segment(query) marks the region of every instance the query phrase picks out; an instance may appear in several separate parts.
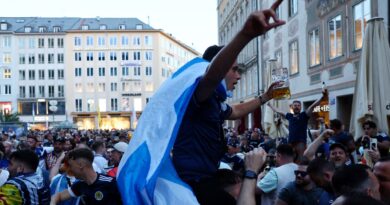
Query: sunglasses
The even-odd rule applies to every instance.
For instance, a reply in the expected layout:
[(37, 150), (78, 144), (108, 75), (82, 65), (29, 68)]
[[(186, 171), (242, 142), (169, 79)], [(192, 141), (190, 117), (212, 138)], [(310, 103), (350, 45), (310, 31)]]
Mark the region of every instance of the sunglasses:
[(295, 170), (294, 173), (296, 176), (300, 175), (301, 177), (305, 177), (307, 174), (307, 172), (303, 171)]

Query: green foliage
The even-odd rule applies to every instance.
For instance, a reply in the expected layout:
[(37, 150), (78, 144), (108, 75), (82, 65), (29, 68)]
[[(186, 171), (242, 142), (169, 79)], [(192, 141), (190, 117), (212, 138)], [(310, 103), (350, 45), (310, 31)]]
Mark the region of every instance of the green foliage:
[(17, 113), (5, 114), (2, 112), (0, 112), (0, 122), (20, 122), (19, 119), (19, 117)]

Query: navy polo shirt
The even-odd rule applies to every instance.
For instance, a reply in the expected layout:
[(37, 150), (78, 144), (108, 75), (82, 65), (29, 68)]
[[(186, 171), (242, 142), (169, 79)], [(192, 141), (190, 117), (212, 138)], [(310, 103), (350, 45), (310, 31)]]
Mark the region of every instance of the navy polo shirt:
[(90, 205), (88, 204), (99, 205), (104, 205), (108, 204), (113, 205), (121, 205), (122, 203), (120, 194), (118, 190), (115, 178), (107, 175), (98, 174), (97, 178), (93, 184), (89, 185), (83, 181), (79, 181), (75, 182), (72, 186), (67, 189), (72, 197), (76, 197), (81, 196), (82, 200), (84, 200), (85, 204)]
[(287, 113), (286, 116), (286, 118), (289, 122), (289, 136), (288, 141), (289, 143), (302, 142), (306, 143), (307, 133), (307, 126), (309, 118), (306, 113), (305, 111), (304, 111), (295, 116), (291, 113)]
[(232, 108), (222, 101), (225, 100), (215, 92), (209, 99), (202, 103), (198, 103), (193, 95), (190, 101), (180, 127), (172, 152), (172, 160), (177, 172), (181, 178), (183, 180), (187, 182), (192, 181), (198, 181), (203, 178), (212, 177), (216, 172), (219, 166), (220, 161), (226, 151), (226, 142), (224, 139), (224, 133), (222, 125), (224, 121), (232, 114)]

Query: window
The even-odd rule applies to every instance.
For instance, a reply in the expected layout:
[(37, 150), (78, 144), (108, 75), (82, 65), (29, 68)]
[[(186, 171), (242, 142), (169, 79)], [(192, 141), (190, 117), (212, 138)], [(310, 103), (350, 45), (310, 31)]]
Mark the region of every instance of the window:
[(100, 25), (99, 29), (100, 27), (100, 30), (106, 30), (107, 28), (107, 26), (105, 25)]
[(105, 59), (105, 52), (99, 52), (98, 55), (98, 60), (100, 61), (104, 61)]
[(38, 70), (38, 74), (39, 80), (44, 80), (45, 78), (45, 71), (43, 70)]
[(99, 36), (98, 39), (98, 45), (100, 46), (104, 46), (105, 44), (105, 37), (101, 36)]
[(145, 54), (145, 60), (152, 60), (152, 51), (146, 51)]
[(123, 82), (122, 85), (122, 91), (127, 92), (131, 91), (130, 90), (130, 83), (128, 82)]
[(367, 22), (367, 20), (371, 18), (371, 12), (370, 14), (371, 9), (370, 4), (371, 6), (371, 1), (369, 0), (364, 0), (358, 4), (354, 6), (353, 5), (354, 25), (354, 48), (355, 50), (363, 48), (362, 47), (364, 33)]
[(19, 57), (19, 64), (25, 64), (26, 63), (26, 59), (25, 54), (20, 54)]
[(119, 26), (119, 30), (125, 30), (126, 28), (127, 27), (123, 24), (122, 24), (120, 25)]
[(38, 54), (38, 64), (44, 64), (45, 63), (45, 59), (44, 54)]
[(118, 102), (117, 98), (111, 98), (111, 110), (114, 111), (118, 111)]
[(139, 81), (133, 81), (133, 91), (136, 92), (141, 92), (142, 88), (141, 90), (141, 82)]
[(145, 91), (148, 92), (153, 92), (154, 90), (154, 86), (153, 82), (146, 82), (145, 87)]
[(80, 52), (76, 52), (75, 55), (75, 61), (81, 61), (81, 53)]
[(29, 80), (35, 80), (35, 70), (29, 70)]
[(3, 47), (6, 48), (11, 48), (11, 41), (12, 41), (10, 36), (5, 36), (3, 40)]
[(129, 67), (122, 67), (122, 76), (129, 76)]
[(87, 36), (87, 40), (86, 38), (87, 42), (87, 46), (92, 46), (93, 44), (93, 37), (91, 36)]
[(82, 99), (75, 99), (75, 102), (76, 112), (81, 112), (82, 110)]
[(298, 41), (293, 41), (289, 46), (289, 54), (290, 74), (291, 75), (295, 74), (299, 72), (299, 64), (298, 47)]
[(48, 92), (48, 97), (54, 97), (54, 93), (55, 95), (54, 90), (54, 86), (48, 86), (48, 90), (49, 94)]
[(117, 91), (117, 83), (111, 83), (111, 91)]
[(112, 61), (116, 61), (117, 59), (117, 57), (116, 52), (110, 52), (110, 60)]
[(128, 52), (122, 52), (122, 60), (129, 60), (129, 57)]
[(152, 67), (148, 66), (146, 67), (145, 68), (145, 75), (147, 76), (151, 76), (152, 74)]
[(87, 112), (90, 112), (94, 110), (94, 100), (92, 99), (88, 99), (87, 102)]
[(98, 86), (98, 92), (105, 92), (105, 83), (99, 83)]
[(58, 38), (57, 41), (57, 47), (60, 48), (64, 48), (64, 39), (62, 38)]
[(45, 87), (43, 86), (38, 86), (38, 97), (45, 97)]
[(112, 46), (116, 46), (117, 44), (117, 37), (110, 37), (110, 45)]
[(275, 52), (275, 57), (277, 61), (281, 66), (282, 64), (282, 50), (280, 49)]
[(329, 58), (332, 59), (333, 59), (342, 55), (342, 22), (341, 15), (339, 15), (329, 21), (328, 23), (329, 35)]
[(18, 39), (19, 45), (19, 49), (24, 49), (25, 47), (25, 39), (24, 38), (20, 38)]
[(41, 33), (46, 32), (46, 27), (41, 26), (39, 27), (38, 28), (38, 32)]
[(55, 78), (54, 74), (54, 70), (50, 69), (48, 71), (48, 78), (49, 80), (53, 80)]
[(140, 37), (136, 36), (134, 37), (133, 38), (133, 45), (140, 45)]
[(19, 80), (25, 80), (26, 76), (25, 75), (25, 70), (19, 70)]
[(58, 70), (57, 71), (58, 75), (58, 79), (64, 79), (64, 70), (62, 69)]
[(58, 53), (57, 56), (57, 63), (59, 64), (63, 64), (64, 62), (64, 54), (62, 53)]
[(48, 54), (48, 64), (54, 64), (54, 55), (55, 54), (52, 53)]
[(26, 97), (25, 86), (19, 86), (19, 97), (21, 98), (25, 98)]
[(38, 97), (45, 97), (45, 86), (38, 86)]
[(99, 76), (105, 76), (105, 67), (99, 67)]
[(4, 79), (10, 79), (11, 77), (11, 69), (6, 68), (5, 70), (4, 68), (4, 74), (3, 72), (4, 76), (3, 75)]
[(7, 95), (10, 95), (11, 93), (11, 85), (8, 85), (8, 84), (4, 86), (5, 88), (5, 93), (3, 94)]
[(29, 38), (29, 48), (31, 49), (35, 48), (35, 39), (33, 38)]
[(310, 66), (313, 66), (318, 65), (321, 63), (320, 60), (321, 53), (320, 52), (320, 48), (319, 33), (319, 29), (317, 28), (309, 33), (309, 42), (310, 56), (309, 60)]
[(110, 75), (113, 76), (117, 76), (117, 67), (111, 67), (110, 70)]
[(77, 46), (81, 46), (81, 37), (75, 37), (74, 40), (74, 45)]
[(87, 61), (93, 61), (93, 52), (87, 52)]
[(38, 41), (38, 48), (44, 48), (44, 38), (39, 38)]
[(80, 68), (75, 68), (75, 75), (76, 77), (80, 77), (82, 74), (82, 69)]
[(289, 8), (289, 17), (290, 17), (294, 16), (297, 12), (298, 8), (298, 0), (289, 0), (289, 6), (288, 4)]
[(87, 68), (87, 76), (93, 76), (93, 69), (94, 68), (91, 67)]
[(145, 45), (150, 46), (152, 45), (152, 37), (150, 36), (146, 36), (144, 37), (145, 43)]
[(54, 39), (53, 38), (49, 38), (48, 41), (48, 48), (54, 48)]
[(92, 92), (90, 93), (94, 92), (94, 83), (87, 83), (87, 92)]
[(63, 85), (59, 85), (58, 88), (58, 97), (64, 97), (64, 86)]
[(0, 26), (0, 30), (4, 30), (2, 31), (7, 30), (7, 23), (1, 23)]
[(31, 98), (35, 98), (35, 86), (29, 86), (29, 97)]
[(82, 84), (80, 83), (76, 83), (75, 86), (75, 91), (78, 93), (82, 93)]
[(141, 70), (139, 66), (135, 66), (137, 67), (134, 67), (134, 76), (140, 76), (141, 72), (139, 71)]
[(59, 26), (54, 26), (53, 28), (53, 32), (56, 33), (61, 32), (61, 27)]
[(126, 36), (122, 36), (121, 40), (121, 44), (124, 45), (128, 45), (129, 43), (129, 38)]
[(80, 29), (84, 30), (88, 30), (89, 28), (89, 26), (87, 25), (82, 25), (82, 28)]
[(133, 52), (133, 60), (142, 60), (140, 59), (140, 55), (141, 55), (139, 51), (135, 51), (137, 52)]
[(12, 62), (11, 53), (4, 53), (3, 56), (3, 62), (7, 64), (13, 63)]

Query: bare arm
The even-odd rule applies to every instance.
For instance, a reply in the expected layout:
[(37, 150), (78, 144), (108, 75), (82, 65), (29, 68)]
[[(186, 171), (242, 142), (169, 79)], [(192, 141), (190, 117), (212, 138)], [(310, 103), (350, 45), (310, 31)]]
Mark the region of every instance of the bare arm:
[[(256, 204), (255, 197), (256, 184), (257, 180), (255, 179), (250, 179), (244, 178), (239, 196), (237, 200), (237, 205), (254, 205)], [(245, 157), (245, 164), (246, 170), (250, 170), (255, 172), (257, 173), (264, 163), (266, 159), (266, 152), (261, 148), (255, 148), (255, 149), (247, 153)]]
[(323, 91), (321, 98), (317, 99), (313, 104), (309, 106), (309, 108), (305, 111), (307, 116), (311, 116), (312, 113), (315, 107), (319, 105), (322, 99), (328, 96), (328, 92), (327, 89), (324, 93)]
[[(236, 60), (237, 57), (241, 51), (250, 41), (258, 36), (263, 34), (272, 29), (276, 27), (284, 24), (285, 22), (278, 19), (275, 14), (275, 9), (281, 4), (282, 0), (278, 0), (272, 5), (271, 9), (260, 11), (253, 12), (248, 18), (245, 23), (244, 26), (237, 34), (217, 55), (213, 60), (209, 66), (209, 68), (202, 79), (201, 79), (197, 88), (195, 92), (195, 96), (198, 101), (202, 102), (209, 98), (219, 84), (228, 72)], [(269, 22), (271, 18), (274, 20), (274, 24)]]
[(318, 137), (310, 144), (309, 145), (304, 152), (303, 155), (304, 156), (308, 158), (310, 160), (314, 159), (315, 155), (315, 153), (320, 145), (322, 145), (324, 140), (334, 133), (333, 130), (327, 129)]
[(275, 112), (279, 114), (281, 116), (285, 118), (286, 117), (286, 113), (282, 111), (277, 108), (273, 107), (270, 103), (266, 104)]
[(68, 190), (64, 190), (64, 191), (58, 193), (52, 196), (51, 199), (50, 205), (55, 205), (61, 202), (62, 201), (63, 201), (67, 200), (71, 198), (71, 196)]
[(65, 152), (62, 152), (60, 156), (57, 160), (55, 164), (51, 169), (49, 175), (50, 182), (52, 180), (54, 176), (56, 176), (59, 172), (59, 170), (61, 166), (62, 160), (63, 160), (65, 156)]

